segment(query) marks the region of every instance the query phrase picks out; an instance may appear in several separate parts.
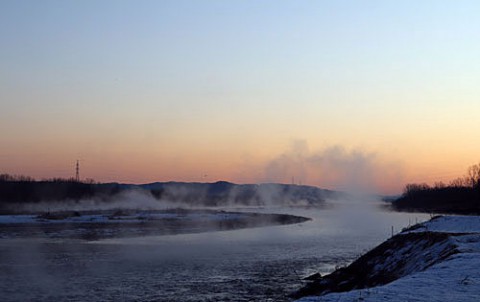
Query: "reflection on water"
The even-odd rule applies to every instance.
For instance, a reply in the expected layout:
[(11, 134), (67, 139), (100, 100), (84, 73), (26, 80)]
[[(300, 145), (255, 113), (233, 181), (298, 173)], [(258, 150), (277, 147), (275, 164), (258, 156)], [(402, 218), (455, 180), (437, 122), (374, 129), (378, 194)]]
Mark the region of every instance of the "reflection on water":
[(268, 213), (286, 213), (308, 217), (314, 220), (301, 224), (205, 233), (122, 239), (112, 239), (94, 242), (69, 241), (15, 240), (1, 239), (0, 244), (0, 291), (3, 301), (46, 301), (59, 300), (82, 301), (86, 300), (145, 301), (288, 301), (288, 293), (302, 285), (301, 278), (317, 271), (324, 273), (332, 271), (336, 265), (344, 265), (390, 236), (392, 225), (397, 232), (410, 222), (427, 220), (427, 215), (417, 214), (395, 213), (380, 210), (375, 203), (365, 202), (360, 203), (342, 202), (331, 208), (322, 209), (276, 208), (244, 210)]

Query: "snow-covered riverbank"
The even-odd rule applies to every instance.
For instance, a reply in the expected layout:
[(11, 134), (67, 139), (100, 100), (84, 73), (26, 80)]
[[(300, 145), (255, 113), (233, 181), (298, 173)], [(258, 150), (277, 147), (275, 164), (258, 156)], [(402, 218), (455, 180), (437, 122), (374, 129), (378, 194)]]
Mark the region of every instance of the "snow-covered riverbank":
[(308, 294), (317, 295), (303, 298), (297, 301), (306, 302), (329, 301), (470, 301), (480, 301), (480, 216), (448, 216), (434, 218), (433, 220), (417, 225), (395, 236), (363, 256), (349, 266), (313, 282), (302, 295)]

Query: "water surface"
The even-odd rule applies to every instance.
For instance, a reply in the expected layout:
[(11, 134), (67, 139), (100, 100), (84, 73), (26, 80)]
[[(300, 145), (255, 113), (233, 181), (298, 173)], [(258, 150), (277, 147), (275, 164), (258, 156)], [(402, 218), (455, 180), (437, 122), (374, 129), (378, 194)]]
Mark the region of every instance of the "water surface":
[(3, 301), (49, 301), (58, 300), (81, 301), (243, 301), (290, 301), (287, 294), (304, 284), (302, 278), (314, 272), (329, 273), (337, 266), (344, 265), (392, 235), (392, 225), (395, 233), (410, 223), (427, 220), (427, 215), (389, 212), (382, 210), (373, 202), (336, 202), (334, 207), (322, 208), (286, 208), (234, 209), (238, 210), (268, 213), (287, 213), (312, 218), (311, 221), (299, 224), (203, 233), (111, 239), (96, 241), (41, 239), (0, 239), (0, 292)]

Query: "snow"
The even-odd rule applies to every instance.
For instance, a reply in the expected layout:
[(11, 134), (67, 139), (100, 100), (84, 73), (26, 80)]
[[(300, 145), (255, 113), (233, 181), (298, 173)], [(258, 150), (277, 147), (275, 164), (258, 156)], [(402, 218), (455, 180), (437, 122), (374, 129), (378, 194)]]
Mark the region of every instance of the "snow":
[(134, 223), (146, 220), (148, 221), (166, 219), (192, 220), (195, 221), (218, 221), (238, 219), (242, 218), (247, 214), (237, 213), (227, 213), (223, 212), (201, 213), (192, 212), (182, 213), (160, 212), (141, 212), (133, 214), (115, 216), (100, 214), (83, 214), (79, 216), (69, 216), (64, 218), (54, 219), (49, 219), (43, 218), (37, 215), (0, 215), (0, 225), (17, 224), (47, 224), (70, 223)]
[[(414, 263), (410, 263), (407, 275), (388, 284), (381, 286), (341, 293), (331, 293), (324, 296), (314, 297), (306, 297), (296, 301), (298, 302), (343, 301), (420, 301), (480, 301), (480, 216), (449, 216), (436, 218), (428, 222), (420, 224), (418, 229), (405, 231), (405, 233), (426, 231), (451, 233), (455, 234), (448, 239), (448, 244), (454, 244), (459, 252), (449, 256), (445, 259), (425, 269), (419, 270), (415, 267), (423, 267), (422, 263), (439, 256), (440, 251), (445, 244), (432, 245), (427, 252), (423, 251), (423, 259), (414, 258)], [(392, 259), (385, 259), (388, 264), (393, 259), (400, 259), (403, 251), (402, 249), (393, 252)], [(470, 233), (465, 235), (458, 235), (458, 233)]]
[(422, 232), (426, 231), (435, 232), (460, 233), (480, 233), (480, 216), (439, 216), (429, 221), (416, 225), (414, 229), (409, 232)]
[(0, 224), (8, 224), (27, 223), (32, 223), (36, 221), (36, 219), (37, 215), (0, 215)]

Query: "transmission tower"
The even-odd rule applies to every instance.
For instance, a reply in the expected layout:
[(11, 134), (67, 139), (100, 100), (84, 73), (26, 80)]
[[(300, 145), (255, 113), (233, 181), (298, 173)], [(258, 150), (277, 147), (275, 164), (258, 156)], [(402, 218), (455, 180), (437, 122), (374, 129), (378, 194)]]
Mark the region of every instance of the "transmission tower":
[(76, 175), (75, 179), (78, 183), (80, 180), (80, 176), (79, 171), (80, 173), (79, 169), (80, 171), (79, 164), (79, 160), (77, 160), (76, 163)]

